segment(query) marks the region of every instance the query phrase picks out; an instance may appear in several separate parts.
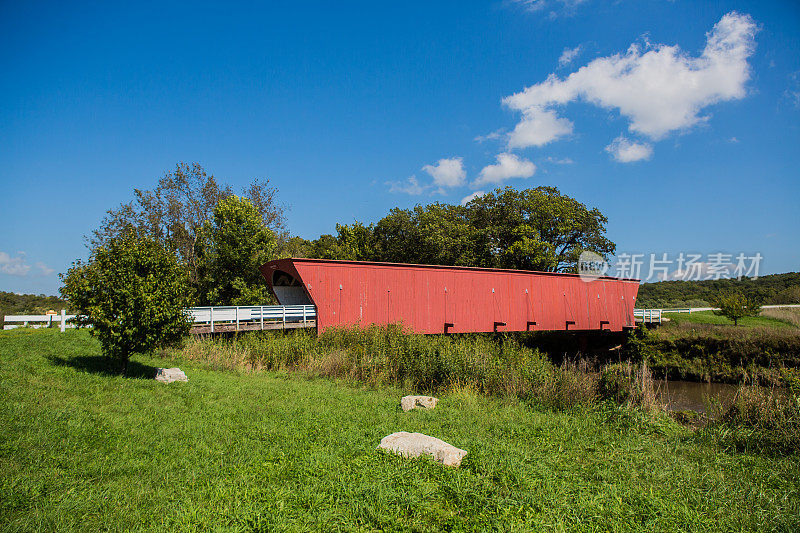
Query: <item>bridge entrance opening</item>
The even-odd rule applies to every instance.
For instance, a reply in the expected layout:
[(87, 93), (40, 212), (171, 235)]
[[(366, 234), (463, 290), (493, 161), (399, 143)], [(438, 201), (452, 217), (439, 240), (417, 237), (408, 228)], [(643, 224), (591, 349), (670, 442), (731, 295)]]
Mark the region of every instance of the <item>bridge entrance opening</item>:
[(290, 274), (280, 270), (274, 270), (272, 280), (272, 287), (281, 305), (313, 305), (313, 304), (301, 282)]

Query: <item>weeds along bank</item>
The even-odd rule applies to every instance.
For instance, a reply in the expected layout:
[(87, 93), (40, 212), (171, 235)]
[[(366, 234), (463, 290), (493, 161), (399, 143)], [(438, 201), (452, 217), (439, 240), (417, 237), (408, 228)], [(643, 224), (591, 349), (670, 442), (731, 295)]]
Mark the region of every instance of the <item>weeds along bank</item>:
[(742, 327), (689, 323), (677, 323), (654, 330), (639, 328), (631, 334), (623, 349), (623, 357), (634, 362), (646, 362), (657, 377), (662, 378), (720, 382), (737, 384), (743, 382), (800, 388), (800, 330), (794, 328)]
[[(271, 332), (248, 334), (226, 339), (191, 339), (182, 351), (171, 354), (216, 368), (242, 371), (277, 370), (300, 372), (310, 375), (345, 379), (378, 386), (395, 386), (419, 392), (440, 393), (447, 390), (469, 389), (486, 395), (518, 398), (530, 404), (558, 410), (567, 410), (579, 406), (597, 408), (624, 419), (638, 413), (653, 420), (663, 416), (664, 409), (656, 395), (650, 364), (658, 371), (686, 363), (681, 359), (665, 361), (662, 355), (651, 348), (661, 340), (645, 330), (636, 333), (627, 350), (634, 350), (631, 362), (608, 364), (594, 372), (586, 362), (554, 364), (542, 353), (519, 342), (516, 337), (481, 335), (438, 336), (405, 334), (399, 326), (386, 328), (374, 327), (352, 330), (331, 330), (318, 337), (314, 333), (300, 330), (283, 334)], [(697, 436), (725, 447), (793, 454), (800, 446), (800, 400), (796, 389), (778, 392), (756, 387), (742, 386), (730, 410), (716, 413), (714, 422), (707, 425)], [(699, 376), (727, 355), (725, 351), (721, 357), (701, 359)], [(742, 343), (756, 343), (751, 334)], [(741, 367), (753, 371), (752, 365)]]
[(296, 331), (285, 334), (265, 333), (249, 334), (229, 339), (191, 339), (180, 355), (185, 358), (209, 364), (213, 367), (243, 370), (279, 370), (300, 371), (312, 375), (349, 379), (374, 385), (394, 385), (421, 392), (435, 392), (453, 388), (468, 388), (485, 394), (511, 396), (557, 408), (592, 404), (598, 398), (597, 377), (574, 365), (555, 366), (536, 350), (525, 347), (512, 338), (498, 339), (482, 335), (439, 336), (406, 334), (397, 326), (382, 328), (373, 326), (365, 329), (331, 330), (317, 337), (315, 333)]
[(712, 414), (717, 420), (697, 436), (702, 439), (707, 439), (726, 448), (751, 452), (767, 451), (772, 453), (793, 454), (800, 452), (800, 390), (792, 389), (779, 393), (765, 387), (740, 387), (731, 406), (724, 410), (717, 404), (717, 413)]

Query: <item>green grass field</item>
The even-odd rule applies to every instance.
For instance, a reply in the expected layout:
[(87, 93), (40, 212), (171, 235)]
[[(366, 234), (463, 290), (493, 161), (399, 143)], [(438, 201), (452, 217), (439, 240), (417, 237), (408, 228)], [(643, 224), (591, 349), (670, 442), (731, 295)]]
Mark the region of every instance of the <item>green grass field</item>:
[[(637, 423), (634, 416), (609, 417), (607, 412), (580, 409), (565, 413), (533, 409), (515, 400), (492, 399), (462, 390), (445, 394), (434, 411), (404, 413), (398, 409), (402, 390), (360, 388), (344, 382), (267, 372), (241, 373), (210, 370), (196, 363), (136, 356), (127, 379), (114, 375), (87, 332), (17, 331), (0, 333), (0, 529), (9, 531), (98, 530), (310, 530), (314, 531), (569, 530), (602, 531), (678, 530), (795, 531), (800, 529), (800, 458), (726, 453), (672, 423)], [(470, 451), (460, 469), (450, 469), (426, 460), (407, 460), (375, 451), (381, 437), (398, 430), (423, 432)], [(150, 378), (156, 366), (181, 366), (191, 381), (163, 386)]]
[[(700, 311), (691, 313), (665, 313), (663, 318), (669, 318), (671, 322), (679, 324), (686, 323), (690, 323), (720, 325), (733, 325), (733, 321), (723, 316), (716, 315), (711, 311)], [(748, 327), (758, 327), (781, 328), (797, 329), (797, 326), (788, 321), (764, 315), (752, 317), (745, 317), (739, 320), (739, 326)]]

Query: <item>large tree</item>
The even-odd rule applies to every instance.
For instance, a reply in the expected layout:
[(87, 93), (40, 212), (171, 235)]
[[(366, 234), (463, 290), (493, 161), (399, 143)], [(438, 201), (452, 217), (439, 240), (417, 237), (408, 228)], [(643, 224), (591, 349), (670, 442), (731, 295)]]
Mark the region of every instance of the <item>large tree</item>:
[(473, 200), (465, 206), (436, 203), (411, 209), (392, 209), (388, 215), (373, 225), (365, 226), (359, 223), (337, 227), (337, 236), (324, 235), (303, 250), (315, 257), (341, 259), (354, 259), (412, 263), (473, 266), (551, 271), (574, 271), (580, 253), (587, 249), (607, 258), (615, 252), (615, 245), (605, 235), (607, 219), (599, 210), (587, 206), (551, 187), (543, 187), (518, 191), (509, 187), (486, 194)]
[[(199, 284), (198, 272), (197, 249), (199, 233), (205, 222), (211, 219), (215, 208), (221, 200), (234, 194), (230, 186), (219, 183), (213, 175), (209, 174), (197, 163), (179, 163), (176, 168), (162, 177), (155, 188), (151, 190), (134, 189), (134, 200), (108, 211), (100, 226), (89, 238), (90, 247), (104, 245), (110, 239), (131, 231), (141, 236), (147, 236), (165, 244), (175, 251), (185, 264), (193, 284)], [(269, 185), (268, 180), (253, 180), (251, 184), (243, 190), (243, 196), (249, 199), (256, 210), (261, 224), (270, 231), (282, 237), (285, 233), (283, 207), (277, 203), (277, 190)]]
[(382, 261), (397, 262), (470, 266), (475, 264), (475, 228), (470, 225), (466, 207), (439, 203), (435, 203), (427, 206), (417, 206), (411, 210), (394, 209), (374, 226), (374, 247), (377, 258)]
[(266, 284), (258, 268), (273, 257), (277, 243), (276, 235), (264, 225), (259, 211), (250, 199), (233, 195), (222, 198), (214, 209), (211, 219), (206, 221), (199, 233), (196, 245), (196, 252), (198, 260), (198, 275), (199, 297), (201, 305), (259, 305), (272, 301)]
[(589, 250), (606, 257), (612, 255), (616, 249), (614, 243), (605, 237), (607, 218), (596, 208), (590, 209), (577, 200), (561, 193), (555, 187), (540, 187), (518, 191), (509, 186), (476, 198), (466, 205), (470, 222), (477, 233), (477, 262), (480, 266), (548, 271), (575, 271), (578, 258), (582, 251)]
[(175, 254), (155, 239), (130, 232), (118, 237), (112, 237), (93, 249), (87, 263), (77, 261), (61, 278), (64, 284), (61, 290), (62, 296), (69, 300), (71, 309), (78, 314), (79, 324), (91, 326), (90, 333), (99, 339), (104, 355), (122, 362), (122, 372), (126, 373), (129, 357), (134, 353), (147, 353), (156, 348), (180, 344), (189, 331), (191, 323), (184, 310), (191, 305), (191, 293), (185, 268), (179, 262)]

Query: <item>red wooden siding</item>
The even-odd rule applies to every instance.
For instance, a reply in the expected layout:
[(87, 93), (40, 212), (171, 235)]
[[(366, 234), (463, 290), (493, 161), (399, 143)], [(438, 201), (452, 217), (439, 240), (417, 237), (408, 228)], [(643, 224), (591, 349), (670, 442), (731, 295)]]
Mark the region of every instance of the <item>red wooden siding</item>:
[(633, 309), (639, 285), (638, 280), (603, 277), (587, 282), (577, 275), (539, 272), (455, 267), (305, 259), (284, 259), (267, 263), (260, 268), (272, 288), (274, 272), (285, 272), (297, 280), (298, 287), (317, 308), (318, 331), (337, 326), (401, 323), (419, 333), (551, 330), (620, 330), (634, 325)]

